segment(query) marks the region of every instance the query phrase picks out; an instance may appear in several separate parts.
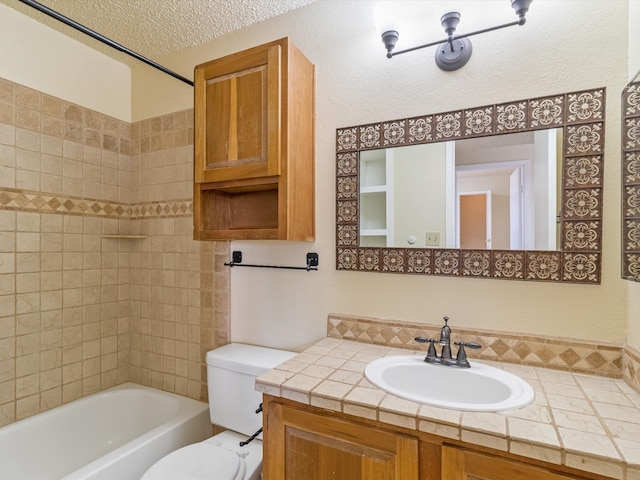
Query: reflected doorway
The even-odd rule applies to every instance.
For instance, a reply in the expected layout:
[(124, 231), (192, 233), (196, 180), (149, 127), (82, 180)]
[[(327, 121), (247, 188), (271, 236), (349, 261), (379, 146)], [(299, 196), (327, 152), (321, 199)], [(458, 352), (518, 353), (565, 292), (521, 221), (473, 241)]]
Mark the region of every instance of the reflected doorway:
[(491, 191), (485, 192), (469, 192), (459, 194), (459, 223), (458, 227), (460, 248), (467, 249), (491, 249)]

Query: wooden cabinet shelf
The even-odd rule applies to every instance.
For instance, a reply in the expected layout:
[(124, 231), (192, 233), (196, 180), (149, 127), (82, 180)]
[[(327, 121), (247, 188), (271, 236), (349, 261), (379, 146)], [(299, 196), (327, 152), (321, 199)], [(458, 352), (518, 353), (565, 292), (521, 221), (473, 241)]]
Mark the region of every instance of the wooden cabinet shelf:
[(278, 239), (277, 233), (278, 227), (278, 189), (269, 189), (233, 191), (212, 189), (202, 189), (200, 193), (202, 209), (209, 214), (201, 216), (201, 239), (236, 239), (240, 238), (249, 239)]
[(199, 240), (238, 239), (272, 239), (310, 241), (315, 239), (314, 117), (315, 113), (315, 70), (313, 64), (286, 38), (285, 38), (199, 65), (195, 69), (194, 238)]

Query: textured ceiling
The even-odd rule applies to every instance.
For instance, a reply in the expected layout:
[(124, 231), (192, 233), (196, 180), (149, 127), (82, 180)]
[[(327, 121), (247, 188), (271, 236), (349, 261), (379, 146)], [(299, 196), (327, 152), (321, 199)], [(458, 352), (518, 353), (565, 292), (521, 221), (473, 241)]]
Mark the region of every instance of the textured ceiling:
[[(206, 42), (224, 34), (287, 12), (318, 0), (39, 0), (40, 3), (134, 51), (153, 60), (165, 55)], [(86, 44), (124, 61), (123, 55), (77, 31), (16, 0), (0, 0), (2, 4), (9, 6)]]

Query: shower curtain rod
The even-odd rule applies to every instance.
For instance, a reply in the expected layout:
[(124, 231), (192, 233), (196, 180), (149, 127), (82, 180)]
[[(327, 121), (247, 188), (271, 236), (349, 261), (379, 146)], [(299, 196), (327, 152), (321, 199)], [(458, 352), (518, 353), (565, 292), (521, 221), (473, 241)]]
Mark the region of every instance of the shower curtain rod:
[(33, 0), (18, 0), (21, 2), (81, 32), (107, 45), (157, 69), (193, 87), (194, 83), (188, 79), (157, 63), (135, 52), (89, 28)]

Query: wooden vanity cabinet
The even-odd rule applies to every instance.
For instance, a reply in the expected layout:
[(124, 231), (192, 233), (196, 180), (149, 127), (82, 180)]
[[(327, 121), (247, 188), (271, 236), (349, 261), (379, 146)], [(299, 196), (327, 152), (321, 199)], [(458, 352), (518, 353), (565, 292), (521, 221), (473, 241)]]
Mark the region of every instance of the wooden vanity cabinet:
[(533, 460), (528, 464), (509, 454), (476, 447), (460, 442), (456, 445), (441, 437), (348, 416), (264, 394), (263, 480), (494, 480), (581, 480), (606, 478), (588, 473), (583, 475), (568, 473), (569, 469)]
[(265, 416), (263, 474), (263, 480), (418, 480), (418, 438), (303, 410), (276, 402), (267, 403)]
[(448, 480), (580, 480), (585, 478), (562, 473), (555, 472), (543, 467), (530, 465), (520, 462), (462, 448), (445, 445), (442, 448), (442, 478)]
[(276, 239), (310, 241), (315, 239), (314, 161), (315, 70), (313, 64), (286, 38), (278, 40), (199, 65), (195, 68), (194, 191), (194, 238), (202, 240), (235, 239)]

